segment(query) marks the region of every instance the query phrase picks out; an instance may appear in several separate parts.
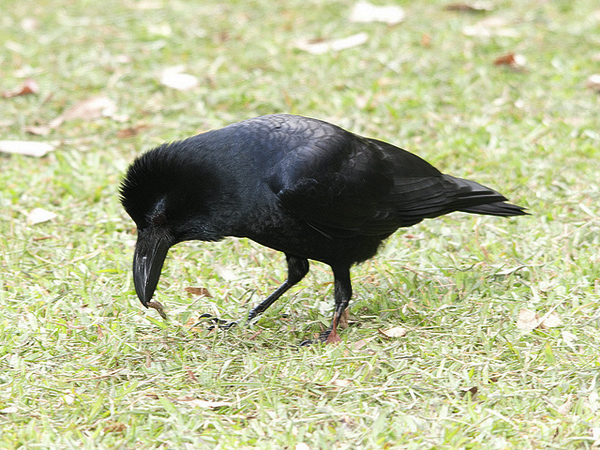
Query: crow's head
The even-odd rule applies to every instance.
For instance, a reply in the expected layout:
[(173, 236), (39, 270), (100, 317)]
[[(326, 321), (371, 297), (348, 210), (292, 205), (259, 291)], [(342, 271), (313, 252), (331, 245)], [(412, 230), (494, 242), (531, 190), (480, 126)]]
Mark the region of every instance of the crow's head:
[(133, 274), (135, 289), (140, 301), (146, 306), (152, 297), (158, 282), (163, 264), (170, 247), (180, 242), (195, 239), (209, 241), (222, 239), (221, 211), (224, 206), (220, 192), (224, 190), (216, 169), (204, 161), (202, 149), (189, 140), (163, 145), (140, 156), (130, 166), (121, 184), (120, 191), (122, 205), (137, 225), (137, 240), (133, 262)]

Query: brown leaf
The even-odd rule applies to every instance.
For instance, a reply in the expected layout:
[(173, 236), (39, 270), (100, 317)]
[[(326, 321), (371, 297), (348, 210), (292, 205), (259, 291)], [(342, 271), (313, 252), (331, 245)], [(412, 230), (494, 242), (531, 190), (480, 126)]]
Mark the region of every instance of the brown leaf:
[(129, 138), (137, 135), (143, 130), (149, 128), (149, 125), (143, 124), (141, 124), (136, 126), (130, 127), (117, 131), (116, 136), (121, 139), (125, 138)]
[(13, 97), (39, 93), (39, 87), (36, 81), (30, 79), (26, 79), (20, 87), (12, 91), (7, 91), (2, 93), (2, 97), (7, 98), (13, 98)]
[(194, 325), (198, 324), (198, 319), (191, 316), (190, 316), (184, 326), (190, 331), (192, 332), (199, 333), (203, 331), (203, 329)]
[(395, 5), (385, 6), (377, 6), (365, 1), (359, 1), (354, 7), (350, 16), (350, 21), (353, 22), (363, 23), (374, 22), (382, 22), (392, 26), (403, 21), (405, 17), (405, 13), (401, 7)]
[(208, 290), (209, 289), (207, 289), (203, 287), (185, 287), (184, 289), (188, 294), (198, 296), (204, 296), (210, 298), (212, 298), (212, 296)]
[(127, 425), (123, 423), (119, 422), (111, 422), (104, 426), (103, 430), (105, 433), (122, 432), (127, 428)]
[(387, 330), (379, 329), (379, 333), (388, 338), (398, 338), (403, 337), (407, 334), (407, 330), (403, 327), (397, 326), (398, 327), (394, 327)]
[(52, 145), (44, 142), (28, 141), (0, 141), (0, 152), (25, 155), (26, 156), (41, 157), (56, 148)]
[(117, 108), (116, 103), (107, 97), (101, 96), (95, 96), (82, 101), (74, 105), (66, 110), (49, 124), (50, 128), (56, 128), (64, 122), (76, 119), (80, 119), (86, 121), (91, 121), (103, 117), (112, 117), (115, 113)]
[(516, 54), (511, 52), (511, 53), (506, 54), (499, 57), (494, 60), (494, 65), (506, 65), (514, 69), (523, 69), (526, 64), (526, 58), (520, 54)]
[(475, 1), (477, 2), (465, 3), (453, 3), (446, 5), (444, 9), (449, 11), (470, 12), (474, 12), (476, 13), (480, 12), (484, 12), (493, 10), (493, 4), (489, 2), (483, 1)]

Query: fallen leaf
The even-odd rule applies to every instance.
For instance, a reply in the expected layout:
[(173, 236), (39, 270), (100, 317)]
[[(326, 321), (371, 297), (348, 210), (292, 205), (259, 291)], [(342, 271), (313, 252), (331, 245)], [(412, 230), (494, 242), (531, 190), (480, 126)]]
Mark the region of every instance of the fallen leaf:
[(135, 126), (122, 129), (116, 132), (117, 137), (122, 139), (132, 137), (137, 135), (144, 129), (149, 128), (149, 125), (143, 124), (142, 124)]
[(535, 312), (524, 308), (520, 310), (516, 324), (516, 328), (526, 331), (531, 331), (536, 328), (545, 329), (560, 326), (562, 322), (558, 315), (551, 313), (544, 315), (546, 316), (541, 317)]
[(31, 125), (33, 126), (29, 126), (25, 127), (25, 131), (31, 134), (41, 136), (45, 136), (49, 134), (51, 130), (52, 129), (48, 126), (44, 125)]
[(208, 290), (209, 289), (207, 289), (203, 287), (188, 287), (184, 288), (185, 291), (186, 292), (191, 295), (202, 296), (212, 298), (212, 296)]
[(176, 90), (185, 91), (193, 89), (199, 85), (199, 81), (197, 77), (186, 73), (183, 73), (184, 69), (182, 66), (166, 68), (161, 74), (160, 83), (165, 86)]
[(45, 210), (41, 208), (34, 208), (27, 216), (26, 221), (28, 225), (33, 225), (49, 221), (53, 219), (57, 216), (55, 213)]
[(477, 13), (480, 12), (484, 12), (493, 10), (493, 5), (491, 2), (481, 1), (466, 3), (453, 3), (446, 5), (444, 9), (450, 11), (469, 12), (473, 12)]
[(600, 74), (592, 74), (594, 75), (589, 76), (587, 80), (586, 86), (591, 89), (596, 90), (594, 91), (600, 92)]
[(523, 330), (530, 331), (538, 327), (540, 323), (540, 318), (538, 314), (533, 311), (524, 308), (519, 311), (516, 326), (517, 328)]
[(218, 409), (232, 405), (230, 402), (216, 401), (208, 401), (187, 397), (182, 397), (182, 398), (175, 399), (180, 402), (185, 402), (190, 405), (193, 406), (208, 409)]
[(338, 387), (344, 387), (348, 386), (352, 384), (352, 380), (348, 379), (336, 379), (332, 381), (331, 384)]
[(499, 57), (494, 60), (494, 65), (506, 65), (514, 69), (520, 70), (524, 69), (526, 64), (526, 57), (520, 54), (516, 54), (511, 52), (511, 53), (506, 54)]
[(399, 327), (394, 327), (387, 330), (379, 329), (379, 333), (388, 338), (399, 338), (404, 336), (407, 334), (407, 330), (405, 328), (398, 326)]
[(317, 40), (301, 40), (296, 43), (296, 47), (312, 54), (323, 54), (332, 51), (339, 51), (361, 45), (368, 41), (368, 37), (367, 33), (362, 32), (357, 34), (352, 35), (345, 38), (329, 40), (315, 39)]
[(199, 323), (199, 319), (190, 316), (184, 326), (190, 331), (192, 332), (199, 333), (204, 331), (202, 328), (194, 326)]
[(573, 402), (573, 400), (572, 395), (568, 395), (566, 400), (562, 405), (557, 408), (557, 412), (562, 415), (564, 415), (568, 414), (571, 409)]
[(473, 386), (473, 387), (463, 389), (461, 393), (463, 397), (464, 396), (470, 395), (472, 399), (478, 392), (478, 388), (477, 386)]
[(33, 31), (37, 29), (39, 25), (39, 22), (34, 18), (30, 17), (26, 17), (21, 20), (20, 25), (23, 30), (28, 32)]
[(112, 117), (116, 112), (117, 107), (115, 102), (107, 97), (101, 96), (95, 96), (82, 101), (72, 106), (66, 110), (49, 124), (50, 128), (56, 128), (66, 121), (77, 119), (88, 121), (94, 120), (103, 117)]
[(592, 444), (591, 448), (599, 448), (600, 446), (600, 427), (592, 427), (590, 430), (592, 437), (593, 440), (594, 438), (594, 442)]
[(0, 141), (0, 152), (25, 155), (26, 156), (41, 157), (53, 150), (56, 147), (47, 143), (32, 141)]
[(562, 321), (559, 316), (553, 313), (549, 313), (551, 314), (548, 314), (543, 317), (539, 327), (542, 329), (545, 329), (557, 327), (561, 325)]
[(11, 406), (1, 409), (0, 410), (0, 414), (13, 414), (18, 412), (18, 408), (15, 406)]
[(2, 93), (2, 97), (7, 98), (13, 98), (13, 97), (39, 93), (39, 87), (36, 81), (30, 79), (26, 79), (20, 87), (12, 91), (7, 91)]
[(353, 22), (363, 23), (372, 22), (381, 22), (386, 23), (389, 25), (394, 25), (403, 21), (405, 17), (404, 10), (400, 7), (395, 5), (385, 6), (377, 6), (365, 1), (359, 1), (354, 7), (350, 16), (350, 21)]
[(311, 450), (307, 443), (301, 442), (300, 442), (295, 445), (295, 450)]
[(123, 423), (119, 422), (111, 422), (104, 426), (103, 430), (105, 433), (122, 432), (127, 428), (127, 425)]
[(514, 37), (518, 36), (518, 32), (511, 28), (506, 28), (506, 20), (497, 16), (492, 16), (478, 22), (475, 25), (463, 27), (463, 34), (468, 36), (487, 37), (495, 36)]

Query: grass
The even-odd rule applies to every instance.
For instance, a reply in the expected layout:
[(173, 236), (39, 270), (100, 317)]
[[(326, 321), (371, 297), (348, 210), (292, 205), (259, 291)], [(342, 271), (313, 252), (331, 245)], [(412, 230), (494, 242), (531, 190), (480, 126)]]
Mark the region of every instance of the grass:
[[(586, 449), (600, 446), (599, 350), (600, 210), (600, 96), (586, 86), (586, 78), (599, 71), (600, 11), (595, 1), (493, 1), (494, 11), (480, 13), (448, 12), (445, 1), (401, 2), (407, 18), (400, 26), (348, 23), (352, 2), (182, 1), (5, 1), (0, 23), (0, 92), (14, 90), (27, 76), (40, 84), (39, 94), (0, 100), (1, 139), (52, 142), (57, 150), (42, 158), (0, 154), (0, 448), (221, 448)], [(168, 323), (141, 307), (133, 291), (130, 268), (135, 230), (118, 203), (118, 183), (133, 157), (158, 144), (257, 115), (288, 112), (322, 118), (360, 133), (396, 143), (424, 157), (446, 172), (491, 185), (531, 211), (531, 217), (507, 220), (459, 215), (428, 221), (391, 237), (376, 258), (355, 268), (351, 321), (340, 346), (295, 347), (328, 324), (332, 303), (332, 278), (328, 267), (315, 263), (309, 276), (252, 327), (215, 333), (202, 326), (192, 330), (184, 325), (206, 311), (231, 320), (242, 316), (286, 277), (283, 256), (245, 240), (183, 244), (171, 250), (156, 294), (170, 316)], [(97, 94), (114, 100), (118, 117), (67, 121), (44, 136), (28, 135), (26, 127), (47, 124), (65, 109)], [(360, 32), (369, 33), (367, 44), (338, 52), (314, 55), (296, 49), (298, 38), (341, 38)], [(521, 308), (560, 315), (561, 326), (524, 332), (515, 325)], [(161, 70), (178, 65), (201, 79), (198, 87), (187, 93), (160, 85)], [(493, 60), (512, 51), (527, 57), (525, 71), (494, 65)], [(27, 225), (26, 214), (38, 206), (58, 214), (53, 221)], [(483, 27), (489, 35), (466, 35), (464, 29), (492, 18), (502, 19), (503, 25)], [(387, 339), (379, 331), (401, 325), (409, 331), (405, 337)], [(189, 295), (185, 287), (204, 287), (212, 297)]]

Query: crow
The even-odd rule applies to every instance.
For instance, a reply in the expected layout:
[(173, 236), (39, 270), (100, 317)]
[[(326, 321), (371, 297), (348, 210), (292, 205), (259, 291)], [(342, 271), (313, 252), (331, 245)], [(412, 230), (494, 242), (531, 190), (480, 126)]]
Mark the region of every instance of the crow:
[(327, 263), (333, 271), (335, 307), (331, 327), (320, 335), (320, 340), (329, 343), (340, 342), (337, 327), (352, 295), (350, 267), (374, 256), (382, 242), (398, 229), (456, 211), (495, 216), (515, 216), (527, 214), (522, 207), (507, 203), (503, 195), (478, 183), (444, 174), (418, 156), (385, 142), (357, 135), (324, 121), (295, 115), (275, 114), (253, 118), (176, 142), (164, 144), (138, 157), (129, 167), (120, 187), (121, 204), (137, 226), (137, 239), (133, 260), (133, 275), (135, 290), (142, 304), (147, 307), (155, 291), (168, 250), (174, 245), (189, 240), (218, 241), (227, 236), (244, 237), (285, 254), (288, 270), (287, 279), (269, 296), (249, 312), (247, 322), (261, 314), (289, 289), (300, 281), (309, 271), (309, 259)]

